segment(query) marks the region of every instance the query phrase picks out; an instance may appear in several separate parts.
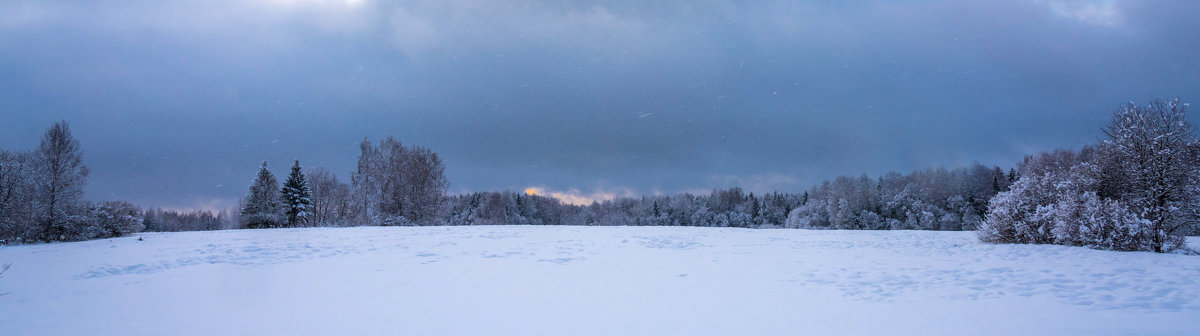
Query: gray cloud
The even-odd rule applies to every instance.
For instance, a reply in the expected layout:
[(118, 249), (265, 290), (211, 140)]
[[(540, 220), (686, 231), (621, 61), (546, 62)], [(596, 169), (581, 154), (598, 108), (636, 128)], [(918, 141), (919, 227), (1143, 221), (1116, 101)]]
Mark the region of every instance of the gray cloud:
[(358, 140), (394, 135), (403, 142), (431, 147), (445, 157), (453, 191), (540, 188), (592, 195), (671, 192), (741, 185), (756, 191), (795, 191), (832, 176), (971, 163), (1009, 165), (1030, 151), (1094, 142), (1106, 114), (1123, 101), (1176, 95), (1193, 102), (1200, 82), (1200, 48), (1189, 44), (1200, 36), (1200, 28), (1190, 18), (1200, 13), (1200, 4), (1163, 1), (1021, 1), (978, 3), (945, 0), (844, 2), (608, 1), (503, 2), (491, 1), (132, 1), (74, 2), (17, 0), (0, 4), (0, 113), (0, 141), (5, 149), (32, 148), (42, 129), (57, 119), (69, 119), (82, 139), (93, 174), (90, 198), (124, 198), (146, 205), (178, 207), (227, 207), (247, 186), (260, 160), (269, 160), (280, 174), (289, 160), (299, 157), (306, 166), (325, 166), (345, 178), (354, 164)]

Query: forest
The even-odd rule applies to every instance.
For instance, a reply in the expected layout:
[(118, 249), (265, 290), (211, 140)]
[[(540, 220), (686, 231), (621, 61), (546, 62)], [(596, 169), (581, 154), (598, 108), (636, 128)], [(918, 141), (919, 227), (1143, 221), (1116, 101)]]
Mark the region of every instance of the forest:
[(366, 138), (361, 142), (357, 165), (346, 181), (322, 167), (304, 168), (297, 159), (281, 184), (265, 161), (236, 209), (217, 212), (147, 209), (119, 200), (92, 202), (83, 199), (89, 171), (82, 161), (83, 148), (64, 120), (47, 129), (37, 149), (25, 152), (0, 151), (0, 238), (5, 243), (68, 241), (113, 237), (143, 231), (183, 231), (334, 226), (542, 225), (621, 226), (663, 226), (875, 230), (976, 230), (982, 241), (998, 243), (1062, 244), (1116, 250), (1172, 251), (1182, 246), (1183, 236), (1196, 233), (1200, 211), (1200, 145), (1194, 127), (1187, 121), (1187, 105), (1176, 100), (1157, 100), (1143, 107), (1130, 103), (1116, 109), (1102, 131), (1102, 142), (1076, 150), (1066, 149), (1030, 154), (1012, 168), (974, 164), (967, 167), (926, 169), (905, 174), (892, 172), (875, 177), (864, 175), (838, 177), (800, 193), (748, 193), (736, 187), (699, 195), (687, 193), (604, 200), (585, 205), (568, 204), (552, 197), (509, 191), (488, 191), (449, 196), (444, 165), (436, 152), (424, 147), (406, 145), (391, 137), (375, 143)]

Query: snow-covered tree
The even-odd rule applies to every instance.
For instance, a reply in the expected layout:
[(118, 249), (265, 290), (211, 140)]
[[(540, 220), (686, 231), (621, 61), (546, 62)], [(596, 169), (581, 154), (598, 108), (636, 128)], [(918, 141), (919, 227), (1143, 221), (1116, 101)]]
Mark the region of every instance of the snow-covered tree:
[(82, 199), (89, 170), (82, 162), (82, 151), (79, 141), (74, 138), (66, 121), (58, 121), (45, 132), (32, 160), (35, 187), (36, 189), (34, 198), (38, 214), (37, 221), (40, 226), (40, 239), (47, 241), (68, 239), (67, 235), (78, 228), (85, 220), (87, 208)]
[(446, 192), (449, 186), (444, 174), (445, 167), (438, 155), (430, 149), (421, 147), (415, 147), (407, 152), (408, 158), (401, 173), (405, 175), (407, 206), (403, 216), (419, 223), (425, 223), (438, 213), (443, 204)]
[(357, 217), (356, 221), (362, 225), (376, 225), (379, 221), (379, 208), (383, 201), (382, 196), (382, 153), (369, 140), (364, 138), (360, 145), (360, 151), (356, 170), (351, 174), (351, 179), (354, 190), (354, 198)]
[(1197, 222), (1197, 210), (1200, 206), (1200, 158), (1194, 149), (1197, 142), (1195, 131), (1186, 114), (1187, 105), (1175, 100), (1157, 100), (1143, 107), (1130, 103), (1118, 109), (1104, 129), (1105, 138), (1102, 148), (1109, 167), (1113, 167), (1115, 181), (1110, 181), (1114, 193), (1140, 217), (1150, 223), (1151, 227), (1153, 249), (1160, 253), (1183, 245), (1182, 233)]
[(149, 232), (158, 232), (163, 231), (160, 225), (161, 221), (157, 218), (157, 212), (152, 209), (148, 209), (143, 211), (142, 215), (143, 221), (142, 225), (144, 231)]
[(423, 147), (406, 147), (393, 138), (389, 137), (379, 143), (377, 148), (365, 139), (362, 145), (358, 168), (352, 176), (356, 195), (367, 213), (364, 217), (371, 222), (388, 225), (428, 224), (438, 221), (437, 214), (444, 212), (442, 206), (445, 200), (448, 184), (444, 176), (444, 165), (435, 152)]
[(35, 223), (34, 194), (35, 187), (32, 169), (32, 155), (29, 153), (0, 150), (0, 242), (19, 242), (30, 239), (35, 239), (37, 234), (33, 231), (31, 225)]
[(306, 173), (307, 181), (312, 190), (312, 200), (313, 216), (311, 221), (318, 225), (345, 225), (347, 221), (352, 219), (354, 207), (353, 195), (349, 186), (339, 180), (335, 174), (321, 167), (307, 169)]
[(281, 198), (287, 227), (301, 227), (307, 225), (312, 215), (312, 193), (298, 160), (295, 160), (290, 173), (281, 190)]
[(1081, 219), (1082, 203), (1081, 194), (1094, 191), (1097, 187), (1098, 167), (1091, 162), (1095, 159), (1095, 151), (1089, 146), (1080, 151), (1060, 150), (1027, 156), (1021, 164), (1020, 177), (1006, 192), (1002, 192), (992, 198), (986, 218), (977, 231), (983, 241), (999, 243), (1016, 243), (1080, 245), (1078, 234)]
[(251, 185), (241, 212), (245, 228), (267, 228), (280, 227), (283, 222), (278, 181), (268, 169), (266, 160), (264, 161), (256, 178)]

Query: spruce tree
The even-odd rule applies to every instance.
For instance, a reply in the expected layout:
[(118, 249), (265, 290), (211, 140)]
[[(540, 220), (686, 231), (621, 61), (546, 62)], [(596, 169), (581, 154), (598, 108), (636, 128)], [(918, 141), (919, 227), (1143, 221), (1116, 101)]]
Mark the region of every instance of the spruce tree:
[(242, 210), (242, 215), (244, 223), (247, 228), (266, 228), (279, 227), (281, 222), (280, 217), (280, 210), (278, 182), (271, 172), (267, 168), (267, 162), (264, 161), (254, 182), (250, 187), (249, 195), (245, 198), (245, 205)]
[(312, 209), (311, 190), (306, 181), (298, 160), (295, 160), (289, 176), (282, 187), (281, 192), (288, 227), (298, 227), (307, 224), (312, 214)]

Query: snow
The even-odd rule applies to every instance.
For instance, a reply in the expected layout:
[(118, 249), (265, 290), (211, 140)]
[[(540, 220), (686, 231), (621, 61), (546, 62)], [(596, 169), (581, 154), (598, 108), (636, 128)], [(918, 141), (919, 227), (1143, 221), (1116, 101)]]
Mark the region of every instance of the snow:
[(763, 230), (661, 227), (480, 226), (476, 227), (379, 227), (251, 230), (144, 234), (110, 240), (0, 247), (0, 263), (14, 264), (0, 281), (0, 331), (2, 335), (250, 335), (273, 334), (318, 335), (550, 335), (677, 334), (720, 335), (798, 334), (991, 335), (1195, 334), (1200, 303), (1200, 256), (1106, 251), (1051, 245), (993, 245), (978, 243), (972, 232)]

